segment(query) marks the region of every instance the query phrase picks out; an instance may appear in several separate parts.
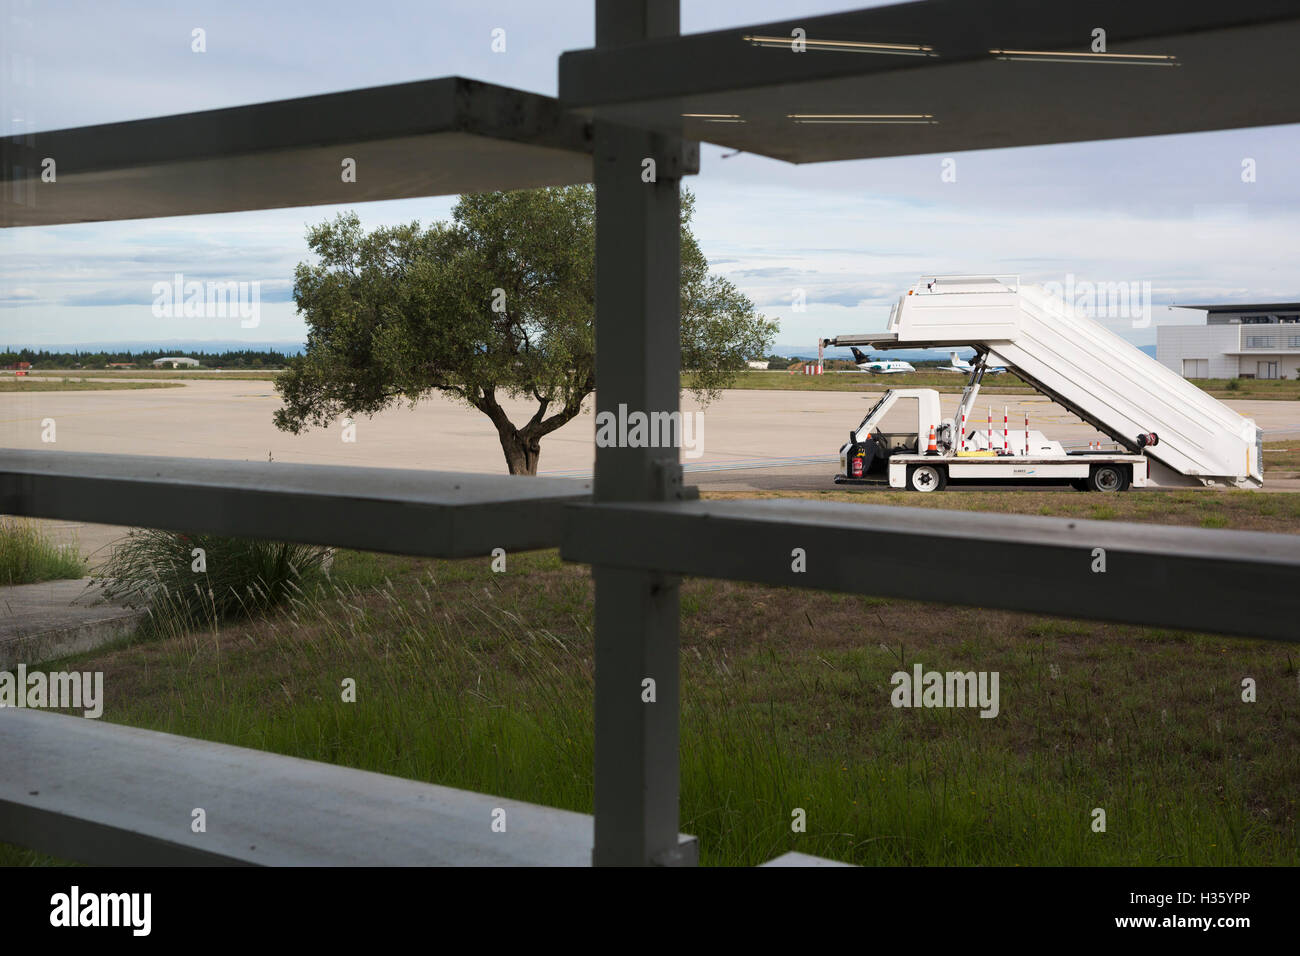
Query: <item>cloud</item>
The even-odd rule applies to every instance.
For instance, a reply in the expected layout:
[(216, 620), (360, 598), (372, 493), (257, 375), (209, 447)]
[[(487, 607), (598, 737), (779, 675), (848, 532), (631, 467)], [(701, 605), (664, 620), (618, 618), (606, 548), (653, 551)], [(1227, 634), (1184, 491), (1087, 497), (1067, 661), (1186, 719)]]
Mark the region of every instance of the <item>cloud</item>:
[(845, 290), (840, 292), (818, 291), (813, 298), (816, 304), (822, 304), (839, 305), (844, 307), (853, 308), (858, 306), (869, 298), (877, 297), (859, 290)]
[[(957, 182), (942, 182), (940, 155), (794, 166), (746, 153), (721, 162), (725, 149), (704, 144), (705, 174), (691, 180), (697, 203), (693, 227), (709, 263), (758, 304), (779, 314), (788, 340), (814, 341), (820, 333), (883, 327), (893, 299), (924, 273), (1009, 272), (1036, 283), (1076, 276), (1151, 280), (1155, 303), (1300, 299), (1300, 278), (1294, 266), (1294, 222), (1300, 210), (1300, 176), (1293, 175), (1300, 125), (957, 153)], [(41, 65), (41, 83), (24, 91), (24, 110), (0, 116), (0, 130), (18, 133), (12, 115), (39, 116), (47, 130), (415, 80), (429, 75), (428, 37), (444, 35), (450, 22), (459, 37), (485, 37), (499, 22), (510, 29), (510, 56), (494, 56), (486, 42), (454, 42), (438, 47), (438, 71), (554, 94), (558, 53), (593, 41), (590, 0), (474, 5), (376, 0), (359, 7), (344, 0), (321, 0), (313, 18), (257, 0), (227, 0), (206, 13), (209, 36), (222, 41), (198, 57), (174, 33), (174, 5), (164, 0), (140, 0), (125, 17), (111, 4), (76, 3), (76, 17), (33, 4), (33, 28), (13, 39), (19, 52)], [(310, 256), (303, 236), (308, 225), (329, 219), (346, 205), (0, 231), (0, 303), (7, 328), (29, 327), (43, 336), (148, 339), (153, 284), (178, 272), (199, 281), (256, 280), (288, 337), (302, 325), (292, 306), (293, 267)], [(693, 32), (843, 9), (833, 0), (717, 0), (683, 5), (683, 30)], [(446, 218), (455, 196), (356, 205), (366, 227)], [(1257, 182), (1240, 179), (1244, 156), (1257, 161)], [(805, 289), (808, 310), (792, 313), (792, 288)]]
[(804, 269), (797, 269), (786, 267), (765, 267), (729, 272), (729, 276), (740, 276), (762, 278), (778, 278), (782, 277), (801, 278), (813, 274), (818, 270)]
[[(103, 289), (66, 295), (59, 300), (60, 304), (69, 307), (137, 306), (152, 306), (155, 299), (153, 288), (156, 282), (172, 283), (175, 273), (144, 283), (137, 280), (118, 289)], [(266, 281), (228, 276), (200, 276), (189, 273), (181, 273), (184, 282), (199, 281), (207, 288), (208, 283), (219, 284), (235, 282), (257, 282), (259, 302), (293, 302), (293, 283), (286, 280)]]
[(0, 295), (0, 307), (11, 307), (31, 304), (40, 301), (40, 295), (35, 291), (29, 288), (19, 287)]
[(149, 306), (154, 299), (147, 289), (140, 291), (132, 289), (103, 290), (67, 295), (60, 300), (60, 304), (71, 307), (86, 307), (132, 305)]

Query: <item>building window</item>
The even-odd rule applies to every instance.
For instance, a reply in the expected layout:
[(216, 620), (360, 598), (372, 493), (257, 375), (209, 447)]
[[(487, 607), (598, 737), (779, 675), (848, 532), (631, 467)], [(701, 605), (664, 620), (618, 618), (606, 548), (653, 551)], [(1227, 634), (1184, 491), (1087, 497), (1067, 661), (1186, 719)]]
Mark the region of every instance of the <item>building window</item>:
[(1300, 348), (1300, 336), (1289, 336), (1287, 346), (1289, 348)]
[(1197, 378), (1208, 378), (1208, 359), (1183, 359), (1183, 377), (1188, 379)]
[(1273, 336), (1246, 336), (1246, 348), (1273, 348), (1275, 340)]

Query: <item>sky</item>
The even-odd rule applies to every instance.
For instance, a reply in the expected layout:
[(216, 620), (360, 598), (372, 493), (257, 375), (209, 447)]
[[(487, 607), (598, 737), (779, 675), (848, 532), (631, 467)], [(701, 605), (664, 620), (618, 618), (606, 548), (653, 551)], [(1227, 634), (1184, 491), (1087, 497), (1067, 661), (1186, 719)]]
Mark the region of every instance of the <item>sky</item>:
[[(956, 153), (956, 181), (945, 181), (938, 155), (795, 166), (704, 144), (699, 175), (685, 181), (698, 198), (694, 232), (715, 271), (728, 277), (781, 327), (776, 343), (807, 346), (821, 337), (883, 329), (892, 301), (922, 274), (1018, 274), (1026, 282), (1150, 283), (1151, 326), (1120, 318), (1106, 323), (1137, 345), (1152, 344), (1157, 324), (1202, 322), (1202, 313), (1177, 308), (1176, 303), (1299, 300), (1300, 126), (1277, 126), (1221, 132)], [(112, 122), (452, 75), (555, 95), (559, 53), (593, 43), (592, 0), (314, 2), (309, 4), (137, 0), (128, 6), (67, 0), (2, 0), (3, 134)], [(361, 204), (0, 231), (0, 347), (118, 342), (302, 342), (307, 328), (292, 300), (292, 270), (307, 257), (306, 228), (355, 207), (365, 227), (448, 219), (455, 196)], [(246, 329), (239, 318), (155, 317), (153, 286), (180, 273), (188, 280), (260, 282), (260, 320)], [(688, 33), (880, 4), (802, 0), (682, 0), (682, 31)], [(191, 52), (191, 30), (206, 31), (207, 52)], [(506, 30), (506, 52), (490, 49), (495, 28)], [(1242, 182), (1242, 159), (1255, 160), (1255, 182)], [(794, 290), (803, 289), (806, 307), (795, 310)]]

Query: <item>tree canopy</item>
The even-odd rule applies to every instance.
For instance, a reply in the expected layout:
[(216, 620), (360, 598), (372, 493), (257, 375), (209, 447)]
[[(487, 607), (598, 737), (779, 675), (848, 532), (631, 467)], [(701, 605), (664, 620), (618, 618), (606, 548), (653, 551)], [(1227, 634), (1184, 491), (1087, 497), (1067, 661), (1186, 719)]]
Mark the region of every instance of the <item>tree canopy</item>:
[[(368, 414), (439, 391), (483, 412), (496, 427), (510, 473), (536, 474), (541, 439), (573, 419), (595, 388), (594, 312), (595, 192), (587, 185), (465, 196), (454, 207), (452, 220), (422, 229), (419, 222), (365, 232), (356, 213), (346, 213), (309, 229), (307, 239), (316, 261), (300, 263), (295, 272), (295, 302), (310, 327), (305, 354), (292, 358), (275, 385), (285, 403), (274, 416), (278, 428), (295, 433), (311, 426), (328, 426), (342, 416)], [(753, 355), (769, 351), (777, 324), (754, 312), (753, 303), (727, 279), (712, 274), (689, 228), (694, 206), (692, 195), (683, 189), (681, 224), (683, 366), (692, 371), (692, 389), (707, 402)], [(504, 395), (537, 403), (534, 413), (522, 424), (513, 423), (500, 403)]]

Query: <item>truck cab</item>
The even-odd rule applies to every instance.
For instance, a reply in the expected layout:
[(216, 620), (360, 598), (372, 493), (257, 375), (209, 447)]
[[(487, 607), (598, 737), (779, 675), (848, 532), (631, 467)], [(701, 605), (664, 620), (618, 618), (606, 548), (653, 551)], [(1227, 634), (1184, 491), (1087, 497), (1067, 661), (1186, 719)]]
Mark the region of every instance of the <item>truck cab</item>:
[(841, 474), (853, 478), (862, 478), (885, 472), (889, 458), (896, 454), (924, 454), (927, 448), (930, 429), (934, 427), (939, 449), (950, 449), (952, 442), (952, 422), (942, 419), (938, 392), (932, 389), (906, 388), (888, 390), (867, 413), (859, 425), (850, 431), (849, 441), (840, 448)]

